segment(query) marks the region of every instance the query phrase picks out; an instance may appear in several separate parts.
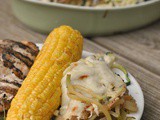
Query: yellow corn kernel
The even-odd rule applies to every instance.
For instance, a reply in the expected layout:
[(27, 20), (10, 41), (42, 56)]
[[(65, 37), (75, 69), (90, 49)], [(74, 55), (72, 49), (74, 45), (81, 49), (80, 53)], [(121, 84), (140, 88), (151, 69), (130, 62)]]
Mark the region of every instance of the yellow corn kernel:
[(53, 113), (58, 107), (60, 104), (60, 98), (61, 94), (60, 83), (61, 80), (63, 75), (63, 71), (70, 65), (70, 63), (77, 61), (81, 58), (82, 52), (83, 42), (83, 38), (79, 32), (75, 30), (68, 26), (61, 26), (61, 27), (54, 29), (49, 35), (46, 40), (42, 49), (38, 55), (30, 71), (14, 99), (12, 100), (11, 107), (8, 112), (7, 119), (8, 120), (48, 120), (52, 117)]

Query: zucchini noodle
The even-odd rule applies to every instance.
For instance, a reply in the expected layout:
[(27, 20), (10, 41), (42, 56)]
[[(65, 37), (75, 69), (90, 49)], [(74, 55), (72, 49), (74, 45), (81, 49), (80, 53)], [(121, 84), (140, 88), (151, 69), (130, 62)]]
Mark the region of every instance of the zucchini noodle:
[(69, 74), (67, 74), (66, 85), (67, 85), (68, 91), (74, 91), (74, 90), (71, 84), (70, 83), (71, 79), (71, 75)]
[(125, 74), (125, 79), (126, 77), (127, 82), (125, 82), (127, 86), (131, 84), (131, 81), (129, 77), (128, 73), (125, 68), (121, 65), (117, 63), (114, 63), (112, 66), (112, 68), (116, 68), (120, 70)]

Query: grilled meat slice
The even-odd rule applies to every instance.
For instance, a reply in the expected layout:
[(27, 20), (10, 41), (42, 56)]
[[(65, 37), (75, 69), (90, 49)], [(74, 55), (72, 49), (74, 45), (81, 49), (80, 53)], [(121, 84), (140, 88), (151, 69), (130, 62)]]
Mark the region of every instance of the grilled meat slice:
[(4, 39), (6, 40), (0, 40), (0, 45), (6, 48), (7, 47), (8, 48), (12, 48), (12, 50), (14, 50), (16, 52), (20, 53), (25, 56), (27, 56), (30, 60), (34, 61), (35, 57), (38, 53), (38, 48), (35, 46), (36, 45), (30, 42), (25, 41), (21, 42), (17, 42), (12, 40)]
[(0, 112), (4, 111), (3, 110), (3, 108), (4, 106), (6, 110), (10, 107), (10, 103), (13, 98), (16, 94), (24, 79), (27, 75), (29, 71), (29, 70), (33, 63), (39, 51), (37, 46), (33, 43), (25, 41), (21, 42), (17, 42), (12, 40), (8, 40), (8, 39), (6, 40), (0, 40)]

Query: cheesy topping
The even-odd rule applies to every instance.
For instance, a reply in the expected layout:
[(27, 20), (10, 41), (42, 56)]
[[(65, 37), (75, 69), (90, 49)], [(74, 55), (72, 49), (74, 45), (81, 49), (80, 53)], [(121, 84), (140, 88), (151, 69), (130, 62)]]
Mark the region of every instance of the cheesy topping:
[[(105, 96), (106, 94), (106, 98), (104, 102), (109, 102), (109, 99), (112, 100), (116, 99), (119, 95), (117, 95), (119, 90), (120, 87), (121, 89), (121, 86), (124, 86), (126, 91), (126, 86), (122, 79), (114, 73), (110, 67), (109, 68), (110, 57), (106, 57), (106, 55), (97, 54), (86, 58), (87, 59), (82, 59), (75, 63), (73, 63), (68, 67), (64, 73), (64, 76), (61, 82), (62, 88), (62, 102), (60, 110), (60, 113), (64, 120), (73, 118), (71, 117), (76, 115), (77, 119), (81, 119), (83, 116), (84, 111), (89, 113), (89, 114), (88, 118), (92, 116), (92, 114), (96, 114), (98, 117), (99, 113), (99, 109), (98, 106), (92, 103), (90, 104), (80, 101), (75, 100), (68, 97), (68, 91), (66, 83), (66, 77), (69, 73), (71, 76), (71, 84), (74, 85), (79, 85), (91, 90), (96, 94), (100, 96)], [(92, 96), (88, 94), (77, 89), (75, 90), (87, 97), (92, 98)]]

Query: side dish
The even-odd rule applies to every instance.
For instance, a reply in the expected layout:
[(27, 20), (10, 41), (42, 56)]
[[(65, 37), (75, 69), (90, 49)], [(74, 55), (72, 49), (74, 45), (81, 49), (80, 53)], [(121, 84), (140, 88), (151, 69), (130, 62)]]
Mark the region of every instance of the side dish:
[(60, 86), (60, 82), (62, 78), (63, 72), (70, 64), (71, 63), (77, 61), (81, 58), (82, 52), (83, 38), (79, 32), (75, 30), (68, 26), (62, 26), (53, 30), (49, 35), (46, 40), (42, 49), (38, 55), (29, 73), (23, 83), (21, 87), (15, 97), (12, 101), (11, 106), (8, 112), (7, 116), (7, 120), (49, 120), (52, 116), (54, 111), (59, 107), (60, 103), (61, 90)]
[(0, 113), (6, 110), (10, 107), (10, 103), (12, 99), (13, 99), (21, 85), (24, 79), (27, 75), (38, 53), (38, 48), (34, 43), (26, 41), (18, 42), (11, 40), (5, 39), (7, 40), (0, 40)]
[(123, 6), (132, 5), (137, 4), (141, 2), (143, 2), (146, 0), (40, 0), (38, 1), (49, 2), (53, 2), (67, 4), (75, 5), (80, 6), (85, 6), (100, 7), (108, 7)]
[[(107, 55), (100, 54), (96, 54), (88, 57), (86, 59), (82, 59), (77, 62), (72, 63), (64, 72), (64, 76), (61, 82), (62, 88), (62, 102), (60, 110), (60, 114), (59, 114), (57, 119), (60, 120), (125, 120), (132, 119), (132, 120), (135, 118), (127, 117), (127, 113), (137, 112), (138, 109), (135, 101), (131, 95), (129, 95), (129, 91), (128, 91), (126, 86), (130, 84), (129, 81), (130, 83), (127, 73), (124, 67), (115, 62), (115, 57), (112, 53), (107, 53)], [(123, 79), (112, 71), (112, 68), (117, 68), (123, 71), (126, 76), (126, 79), (128, 79), (128, 81), (124, 82)]]

